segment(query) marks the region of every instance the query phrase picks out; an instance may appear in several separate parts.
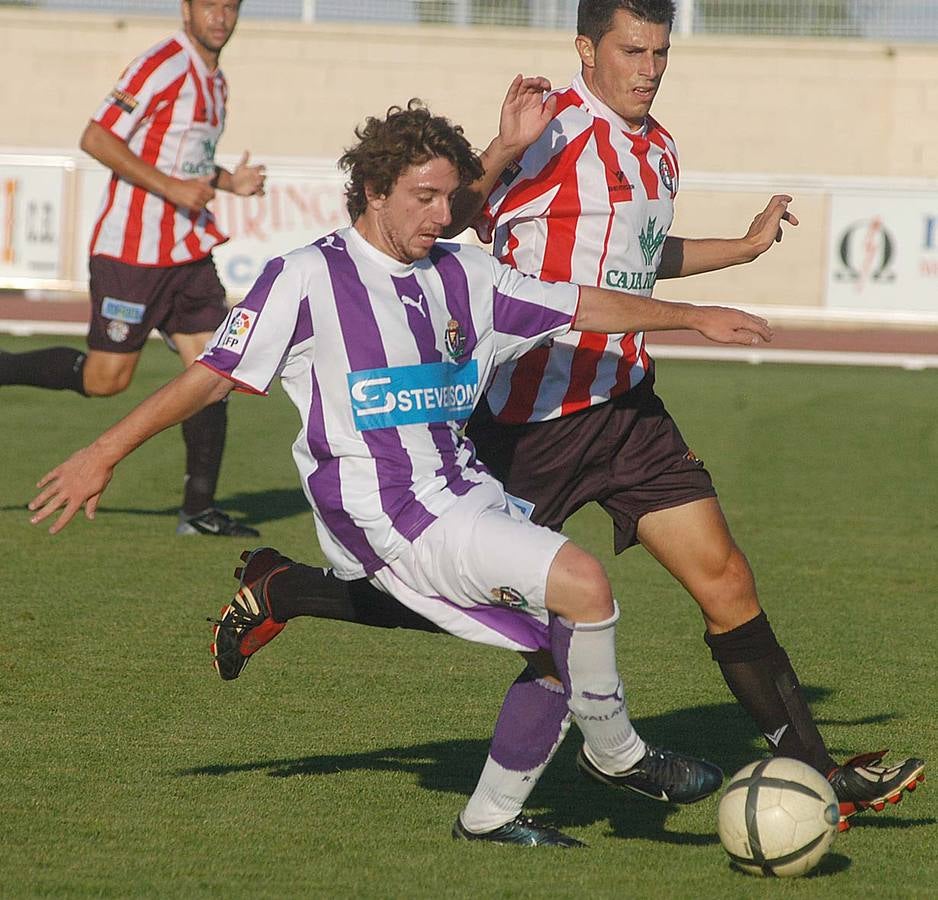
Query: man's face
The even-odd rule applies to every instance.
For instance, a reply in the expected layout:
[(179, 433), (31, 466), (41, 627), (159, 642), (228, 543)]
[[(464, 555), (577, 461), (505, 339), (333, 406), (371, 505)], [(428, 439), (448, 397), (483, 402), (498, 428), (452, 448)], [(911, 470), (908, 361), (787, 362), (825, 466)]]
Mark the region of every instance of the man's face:
[(240, 4), (240, 0), (185, 0), (182, 4), (182, 14), (186, 34), (197, 46), (214, 55), (218, 55), (233, 33), (238, 19)]
[(456, 167), (444, 158), (436, 157), (424, 163), (413, 165), (402, 172), (387, 195), (377, 195), (367, 192), (368, 206), (358, 223), (367, 239), (388, 255), (404, 263), (411, 263), (427, 256), (436, 240), (451, 221), (450, 200), (460, 184)]
[(623, 10), (616, 10), (612, 27), (595, 46), (590, 39), (580, 35), (575, 42), (583, 65), (583, 77), (590, 91), (628, 122), (634, 130), (640, 127), (649, 111), (667, 65), (670, 45), (670, 25), (649, 23)]

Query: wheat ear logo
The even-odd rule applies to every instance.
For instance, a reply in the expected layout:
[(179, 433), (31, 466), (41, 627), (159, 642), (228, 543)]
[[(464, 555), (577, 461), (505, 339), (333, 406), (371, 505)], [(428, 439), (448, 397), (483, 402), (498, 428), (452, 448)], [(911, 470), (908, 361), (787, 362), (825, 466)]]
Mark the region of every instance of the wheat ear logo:
[(665, 238), (665, 228), (655, 231), (656, 218), (649, 218), (645, 230), (639, 233), (639, 242), (644, 258), (645, 264), (649, 266), (653, 265), (655, 256)]

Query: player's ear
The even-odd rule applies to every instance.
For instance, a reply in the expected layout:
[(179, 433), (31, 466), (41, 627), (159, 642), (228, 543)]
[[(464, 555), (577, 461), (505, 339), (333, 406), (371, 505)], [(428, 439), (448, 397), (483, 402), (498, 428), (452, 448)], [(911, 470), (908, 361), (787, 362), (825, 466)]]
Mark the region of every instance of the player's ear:
[(378, 209), (382, 207), (386, 198), (386, 194), (380, 193), (377, 191), (372, 183), (366, 182), (364, 186), (365, 198), (368, 205), (374, 209)]
[(575, 42), (575, 46), (578, 54), (584, 67), (591, 68), (595, 66), (595, 47), (592, 40), (588, 37), (584, 35), (577, 35)]

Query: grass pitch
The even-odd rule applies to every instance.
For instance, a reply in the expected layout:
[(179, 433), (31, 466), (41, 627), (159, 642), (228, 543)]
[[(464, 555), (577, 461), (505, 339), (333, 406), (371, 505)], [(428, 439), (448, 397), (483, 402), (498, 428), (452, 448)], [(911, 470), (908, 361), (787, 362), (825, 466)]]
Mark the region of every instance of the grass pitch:
[[(222, 683), (210, 668), (208, 623), (232, 591), (239, 541), (173, 536), (183, 468), (181, 440), (175, 430), (159, 436), (121, 465), (94, 523), (78, 520), (55, 539), (29, 524), (25, 507), (40, 476), (176, 372), (176, 359), (156, 343), (148, 345), (132, 390), (101, 402), (31, 389), (0, 388), (0, 549), (4, 606), (0, 646), (0, 896), (668, 898), (934, 896), (938, 882), (938, 794), (929, 783), (894, 809), (857, 817), (812, 878), (767, 883), (730, 871), (715, 834), (716, 798), (684, 809), (631, 800), (579, 780), (572, 765), (579, 736), (573, 731), (535, 792), (528, 808), (591, 846), (585, 851), (551, 852), (453, 843), (448, 831), (479, 771), (502, 694), (521, 667), (514, 655), (448, 638), (307, 620), (296, 621), (232, 683)], [(829, 745), (837, 757), (880, 748), (937, 759), (938, 552), (938, 372), (664, 362), (659, 367), (658, 387), (694, 449), (713, 472), (733, 532), (753, 563), (765, 606), (802, 679)], [(731, 698), (701, 639), (703, 627), (691, 600), (638, 548), (614, 559), (609, 526), (598, 509), (578, 514), (568, 532), (607, 561), (623, 611), (619, 632), (621, 666), (637, 728), (649, 739), (711, 758), (730, 773), (763, 753), (762, 740)], [(289, 453), (299, 420), (279, 387), (269, 399), (235, 396), (219, 501), (262, 529), (263, 541), (307, 562), (322, 560)], [(0, 350), (48, 346), (49, 340), (0, 337)]]

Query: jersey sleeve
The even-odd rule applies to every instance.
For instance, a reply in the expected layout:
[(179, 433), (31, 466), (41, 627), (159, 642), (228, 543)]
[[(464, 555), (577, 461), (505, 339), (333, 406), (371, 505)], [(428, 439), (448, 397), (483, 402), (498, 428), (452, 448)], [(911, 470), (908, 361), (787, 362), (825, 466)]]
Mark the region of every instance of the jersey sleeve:
[(579, 301), (579, 286), (564, 282), (546, 282), (492, 259), (494, 270), (493, 323), (495, 338), (495, 366), (516, 358), (545, 341), (565, 334), (569, 331), (575, 317)]
[(181, 46), (173, 40), (135, 59), (126, 69), (115, 86), (96, 111), (92, 120), (126, 142), (143, 120), (153, 113), (154, 107), (164, 101), (171, 102), (180, 89), (187, 69), (185, 54)]
[(279, 257), (270, 261), (244, 299), (230, 310), (228, 317), (217, 330), (198, 362), (233, 381), (238, 390), (266, 395), (272, 382), (281, 371), (296, 335), (301, 332), (312, 335), (312, 322), (300, 322), (301, 315), (309, 316), (309, 304), (303, 302), (307, 297), (309, 280), (303, 273), (303, 267), (288, 257)]
[(572, 111), (552, 120), (540, 137), (525, 151), (520, 160), (509, 165), (501, 174), (499, 180), (487, 199), (473, 226), (480, 240), (486, 243), (492, 242), (497, 226), (513, 219), (543, 215), (561, 185), (565, 173), (574, 162), (582, 150), (590, 130), (588, 121)]

